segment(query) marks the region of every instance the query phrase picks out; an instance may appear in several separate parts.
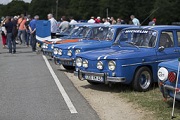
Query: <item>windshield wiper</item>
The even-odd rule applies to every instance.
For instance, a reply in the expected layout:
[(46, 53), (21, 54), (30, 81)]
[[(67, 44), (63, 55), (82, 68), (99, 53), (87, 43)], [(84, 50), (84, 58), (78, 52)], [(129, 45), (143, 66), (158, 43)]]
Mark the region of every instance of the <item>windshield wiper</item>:
[(117, 46), (121, 48), (121, 45), (117, 42), (115, 42), (111, 45), (116, 46)]
[(139, 49), (139, 47), (135, 44), (137, 43), (131, 42), (126, 41), (126, 43), (127, 43)]

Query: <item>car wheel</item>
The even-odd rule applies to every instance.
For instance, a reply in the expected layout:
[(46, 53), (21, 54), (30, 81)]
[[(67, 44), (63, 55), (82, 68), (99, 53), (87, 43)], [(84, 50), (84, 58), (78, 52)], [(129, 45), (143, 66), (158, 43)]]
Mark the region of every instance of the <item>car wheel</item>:
[(153, 81), (152, 73), (150, 69), (147, 67), (143, 67), (139, 68), (136, 72), (136, 73), (134, 77), (134, 79), (132, 83), (133, 87), (136, 91), (143, 92), (148, 91), (151, 86), (151, 85)]
[(69, 66), (63, 65), (63, 67), (67, 70), (75, 70), (75, 67), (73, 66)]
[(87, 82), (91, 84), (92, 85), (96, 85), (100, 84), (100, 83), (92, 81), (87, 80)]

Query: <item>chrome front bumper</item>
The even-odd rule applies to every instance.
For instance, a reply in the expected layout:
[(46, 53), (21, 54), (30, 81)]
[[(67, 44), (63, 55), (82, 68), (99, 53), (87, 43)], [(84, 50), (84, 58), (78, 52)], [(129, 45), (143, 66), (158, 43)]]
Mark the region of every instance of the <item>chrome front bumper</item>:
[(123, 83), (127, 80), (123, 77), (109, 77), (107, 73), (101, 73), (89, 72), (78, 70), (79, 71), (75, 71), (74, 74), (76, 76), (78, 76), (79, 80), (88, 80), (83, 78), (84, 75), (88, 75), (102, 77), (104, 78), (103, 83), (108, 84), (109, 82), (116, 83)]
[(53, 51), (51, 51), (43, 49), (43, 55), (44, 55), (48, 56), (53, 57)]
[(175, 92), (176, 89), (177, 93), (180, 93), (179, 89), (180, 91), (179, 87), (177, 90), (175, 87), (168, 85), (160, 84), (160, 87), (162, 91), (163, 95), (164, 98), (168, 98), (169, 96), (169, 91)]
[(54, 60), (55, 64), (59, 64), (71, 66), (75, 66), (75, 64), (74, 59), (70, 58), (71, 59), (62, 58), (54, 57)]

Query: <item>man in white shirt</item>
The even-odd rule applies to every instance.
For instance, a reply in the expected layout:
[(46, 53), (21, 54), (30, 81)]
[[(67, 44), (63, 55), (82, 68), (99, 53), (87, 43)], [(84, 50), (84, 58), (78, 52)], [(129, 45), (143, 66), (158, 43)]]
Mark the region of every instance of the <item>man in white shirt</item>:
[(95, 21), (93, 15), (89, 21), (88, 19), (88, 23), (95, 23)]
[(76, 24), (77, 23), (76, 19), (75, 21), (73, 17), (70, 17), (70, 24)]
[(139, 26), (140, 26), (140, 23), (138, 19), (134, 17), (136, 16), (132, 15), (130, 17), (134, 25)]
[(52, 14), (48, 14), (47, 16), (49, 21), (50, 21), (51, 25), (51, 37), (54, 38), (56, 37), (56, 33), (58, 28), (57, 23), (57, 22), (54, 18)]

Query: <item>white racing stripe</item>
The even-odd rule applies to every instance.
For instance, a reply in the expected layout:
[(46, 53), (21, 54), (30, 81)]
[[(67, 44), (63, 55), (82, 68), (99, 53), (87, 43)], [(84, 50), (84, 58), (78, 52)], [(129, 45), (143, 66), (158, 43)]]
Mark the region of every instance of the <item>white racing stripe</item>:
[(47, 66), (52, 76), (55, 81), (56, 85), (57, 85), (59, 90), (63, 97), (71, 113), (78, 113), (76, 109), (72, 103), (69, 97), (63, 87), (55, 73), (52, 68), (46, 57), (43, 55), (43, 59), (44, 59)]

